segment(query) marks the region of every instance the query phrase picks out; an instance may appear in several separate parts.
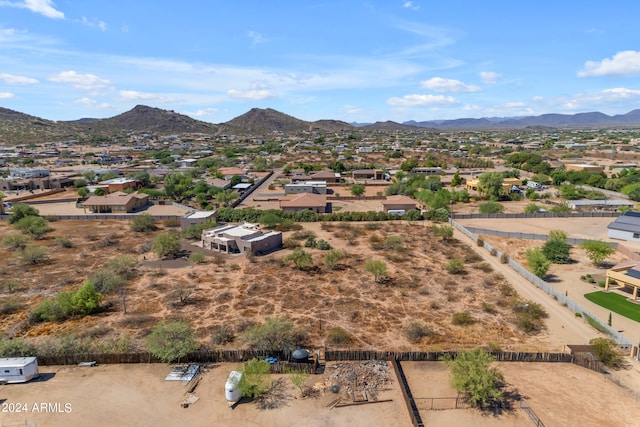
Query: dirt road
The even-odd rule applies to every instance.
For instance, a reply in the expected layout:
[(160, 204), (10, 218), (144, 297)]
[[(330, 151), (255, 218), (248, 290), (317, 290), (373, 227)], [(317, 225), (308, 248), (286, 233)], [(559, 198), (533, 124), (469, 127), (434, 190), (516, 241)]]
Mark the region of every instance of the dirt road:
[(567, 344), (586, 344), (593, 338), (604, 336), (595, 330), (572, 312), (510, 268), (501, 262), (498, 258), (493, 256), (486, 250), (477, 246), (472, 240), (456, 229), (454, 235), (458, 239), (469, 244), (470, 248), (484, 258), (497, 271), (501, 272), (522, 298), (542, 304), (547, 310), (549, 317), (546, 321), (547, 330), (541, 337), (541, 341), (547, 345), (549, 350), (556, 351), (562, 351), (562, 347)]

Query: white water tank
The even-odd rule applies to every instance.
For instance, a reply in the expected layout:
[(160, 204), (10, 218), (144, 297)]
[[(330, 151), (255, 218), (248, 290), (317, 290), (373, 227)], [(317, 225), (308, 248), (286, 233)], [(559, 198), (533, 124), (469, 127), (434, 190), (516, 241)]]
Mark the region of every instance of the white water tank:
[(231, 406), (239, 400), (242, 396), (239, 389), (238, 385), (242, 378), (243, 374), (241, 371), (231, 371), (225, 385), (225, 396), (229, 406)]

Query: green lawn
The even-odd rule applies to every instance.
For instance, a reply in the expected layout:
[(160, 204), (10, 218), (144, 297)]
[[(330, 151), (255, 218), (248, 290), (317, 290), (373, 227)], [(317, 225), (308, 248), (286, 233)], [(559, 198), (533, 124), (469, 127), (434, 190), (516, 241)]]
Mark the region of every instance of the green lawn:
[(589, 300), (603, 307), (628, 318), (640, 322), (640, 305), (629, 302), (625, 296), (615, 293), (610, 293), (599, 291), (583, 295)]

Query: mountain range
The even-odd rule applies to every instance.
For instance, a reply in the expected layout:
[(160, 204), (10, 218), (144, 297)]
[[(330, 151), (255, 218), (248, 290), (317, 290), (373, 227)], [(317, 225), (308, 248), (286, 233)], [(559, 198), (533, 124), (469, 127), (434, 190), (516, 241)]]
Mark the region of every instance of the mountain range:
[(254, 108), (244, 114), (224, 123), (215, 124), (202, 121), (175, 112), (142, 105), (138, 105), (131, 110), (113, 117), (104, 119), (84, 118), (73, 121), (52, 121), (0, 107), (0, 143), (10, 144), (84, 138), (100, 135), (105, 136), (119, 134), (123, 132), (146, 132), (160, 134), (182, 134), (186, 133), (221, 134), (262, 134), (276, 131), (290, 133), (305, 131), (323, 131), (334, 132), (357, 129), (380, 131), (390, 130), (415, 131), (503, 129), (536, 128), (541, 127), (552, 128), (617, 127), (615, 126), (634, 127), (640, 126), (640, 108), (624, 114), (611, 116), (598, 112), (580, 113), (571, 115), (563, 114), (545, 114), (537, 116), (496, 118), (464, 118), (452, 120), (411, 121), (401, 123), (389, 121), (366, 124), (352, 123), (336, 120), (305, 121), (269, 108), (265, 109)]

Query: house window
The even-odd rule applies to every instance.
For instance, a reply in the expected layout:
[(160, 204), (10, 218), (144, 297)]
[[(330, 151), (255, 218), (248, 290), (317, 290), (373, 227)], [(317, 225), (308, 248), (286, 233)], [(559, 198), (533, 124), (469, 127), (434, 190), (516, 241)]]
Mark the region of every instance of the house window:
[(633, 233), (633, 238), (638, 239), (640, 238), (640, 233)]

